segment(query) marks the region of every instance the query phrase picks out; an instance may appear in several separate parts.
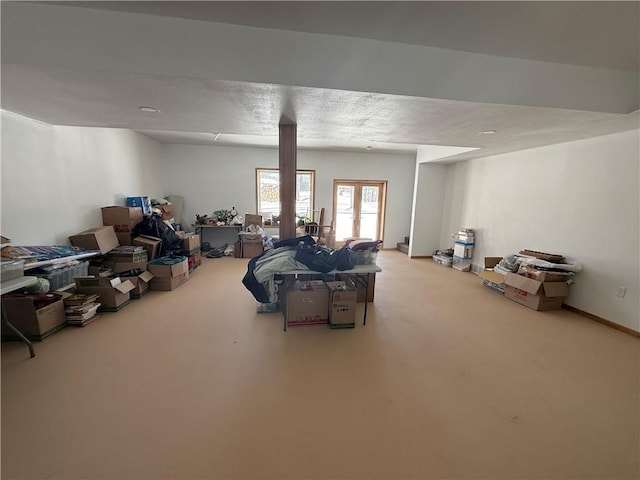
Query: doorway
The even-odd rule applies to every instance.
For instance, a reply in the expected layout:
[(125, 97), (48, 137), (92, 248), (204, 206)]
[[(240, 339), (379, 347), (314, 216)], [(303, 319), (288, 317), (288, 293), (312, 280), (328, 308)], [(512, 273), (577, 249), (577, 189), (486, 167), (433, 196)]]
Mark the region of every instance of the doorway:
[(384, 230), (384, 216), (386, 200), (387, 181), (343, 180), (334, 180), (333, 197), (333, 217), (335, 224), (336, 247), (344, 244), (344, 238), (353, 237), (361, 237), (382, 240), (382, 234)]

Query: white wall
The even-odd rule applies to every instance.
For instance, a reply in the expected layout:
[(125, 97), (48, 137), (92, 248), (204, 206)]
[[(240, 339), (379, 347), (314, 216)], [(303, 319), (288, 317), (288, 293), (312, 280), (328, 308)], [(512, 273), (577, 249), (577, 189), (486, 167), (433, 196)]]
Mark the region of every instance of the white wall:
[[(227, 147), (184, 145), (166, 145), (162, 165), (165, 195), (180, 195), (184, 197), (184, 226), (189, 228), (196, 214), (210, 214), (215, 210), (236, 207), (240, 214), (256, 212), (255, 168), (278, 168), (278, 149), (263, 148)], [(316, 171), (316, 188), (315, 209), (325, 208), (325, 223), (331, 222), (333, 179), (387, 180), (388, 184), (384, 244), (384, 248), (392, 248), (409, 233), (415, 158), (410, 155), (398, 155), (367, 153), (325, 152), (306, 150), (298, 150), (297, 155), (298, 169), (312, 169)]]
[(125, 196), (150, 195), (157, 184), (155, 162), (161, 155), (161, 146), (157, 142), (128, 130), (52, 126), (2, 110), (1, 141), (2, 166), (1, 191), (1, 233), (18, 245), (68, 245), (68, 236), (84, 229), (102, 225), (100, 206), (123, 205)]
[[(483, 256), (501, 256), (511, 254), (525, 248), (562, 254), (582, 263), (583, 271), (577, 275), (566, 303), (640, 332), (639, 283), (640, 251), (639, 171), (640, 155), (640, 130), (622, 133), (453, 164), (449, 168), (441, 240), (450, 244), (449, 234), (461, 227), (476, 228), (477, 236), (473, 262), (481, 265)], [(627, 288), (626, 298), (618, 298), (615, 294), (619, 285)]]
[(435, 250), (448, 247), (448, 243), (441, 244), (441, 232), (448, 165), (421, 163), (421, 150), (419, 149), (417, 154), (411, 234), (409, 253), (412, 257), (432, 255)]

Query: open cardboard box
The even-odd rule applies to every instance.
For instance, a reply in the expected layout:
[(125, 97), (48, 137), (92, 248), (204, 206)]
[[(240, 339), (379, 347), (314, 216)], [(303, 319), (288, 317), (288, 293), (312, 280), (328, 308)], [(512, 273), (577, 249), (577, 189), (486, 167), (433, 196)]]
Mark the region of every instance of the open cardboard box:
[(505, 297), (516, 302), (526, 306), (534, 310), (549, 310), (560, 309), (564, 300), (569, 293), (569, 285), (565, 282), (542, 282), (520, 275), (513, 273), (508, 273), (505, 278)]

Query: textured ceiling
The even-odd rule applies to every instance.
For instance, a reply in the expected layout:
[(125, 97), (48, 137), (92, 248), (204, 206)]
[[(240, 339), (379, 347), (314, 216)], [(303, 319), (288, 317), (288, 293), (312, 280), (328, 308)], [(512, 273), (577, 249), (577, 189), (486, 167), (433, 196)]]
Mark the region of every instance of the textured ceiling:
[(640, 62), (640, 43), (637, 32), (640, 12), (639, 2), (553, 1), (539, 2), (516, 1), (472, 2), (446, 1), (300, 1), (296, 2), (240, 1), (126, 1), (85, 2), (80, 1), (75, 6), (152, 14), (206, 21), (363, 38), (436, 47), (502, 56), (624, 70), (638, 71)]
[[(53, 124), (133, 129), (165, 143), (213, 144), (226, 145), (277, 146), (278, 123), (286, 118), (298, 124), (298, 146), (306, 148), (413, 153), (421, 145), (468, 147), (472, 150), (445, 159), (456, 161), (596, 136), (638, 128), (638, 111), (631, 113), (624, 105), (637, 105), (638, 33), (638, 2), (73, 2), (70, 9), (67, 2), (38, 2), (47, 5), (9, 8), (2, 2), (2, 108)], [(381, 75), (365, 75), (362, 88), (334, 88), (358, 73), (347, 72), (344, 64), (327, 76), (322, 70), (305, 78), (296, 76), (302, 68), (300, 61), (287, 65), (269, 43), (274, 31), (312, 47), (320, 46), (302, 73), (333, 59), (331, 45), (366, 46), (373, 55), (363, 61), (382, 64)], [(422, 47), (433, 57), (460, 62), (486, 60), (487, 65), (514, 65), (523, 70), (520, 79), (510, 84), (511, 71), (496, 68), (483, 78), (481, 68), (471, 69), (471, 75), (442, 75), (446, 84), (432, 96), (411, 84), (407, 71), (421, 72)], [(216, 61), (209, 65), (197, 52), (207, 35), (222, 23), (252, 26), (222, 29), (234, 39), (227, 42), (210, 42)], [(602, 107), (565, 108), (575, 91), (602, 103)], [(536, 71), (548, 66), (557, 69), (556, 82), (537, 85)], [(376, 58), (375, 52), (387, 50), (410, 55), (405, 63), (387, 57)], [(247, 58), (262, 45), (241, 45), (244, 38), (265, 40), (265, 53)], [(256, 66), (269, 73), (274, 81), (264, 81), (249, 70)], [(136, 108), (140, 105), (159, 106), (161, 114), (144, 114)], [(185, 49), (175, 49), (175, 42), (160, 45), (164, 37), (177, 37)], [(341, 37), (375, 39), (357, 45)], [(452, 50), (492, 55), (463, 57)], [(500, 63), (504, 57), (525, 59), (529, 62)], [(101, 28), (106, 29), (108, 42), (94, 35)], [(290, 36), (284, 31), (311, 32), (310, 36)], [(473, 101), (490, 93), (495, 89), (493, 100)], [(142, 26), (140, 33), (126, 30), (129, 24)], [(111, 48), (121, 39), (128, 51)], [(618, 107), (607, 108), (608, 97), (618, 101)], [(473, 92), (460, 100), (450, 93)], [(496, 135), (480, 135), (481, 130), (497, 130)], [(428, 65), (423, 69), (437, 72), (439, 65)], [(273, 64), (280, 66), (274, 75), (269, 71)], [(540, 107), (529, 99), (540, 99)]]

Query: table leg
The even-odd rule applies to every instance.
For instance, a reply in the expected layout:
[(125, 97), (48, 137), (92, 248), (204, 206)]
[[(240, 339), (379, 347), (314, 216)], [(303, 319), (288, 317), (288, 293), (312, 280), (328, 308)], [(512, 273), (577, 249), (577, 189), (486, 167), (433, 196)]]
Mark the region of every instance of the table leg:
[(367, 273), (365, 283), (365, 299), (364, 312), (363, 325), (366, 325), (367, 312), (368, 300), (368, 287), (370, 278), (369, 277), (370, 273)]
[(28, 346), (30, 354), (30, 358), (35, 357), (35, 354), (32, 342), (29, 340), (9, 322), (6, 317), (3, 310), (3, 320), (6, 326), (17, 335), (21, 342), (25, 343)]

